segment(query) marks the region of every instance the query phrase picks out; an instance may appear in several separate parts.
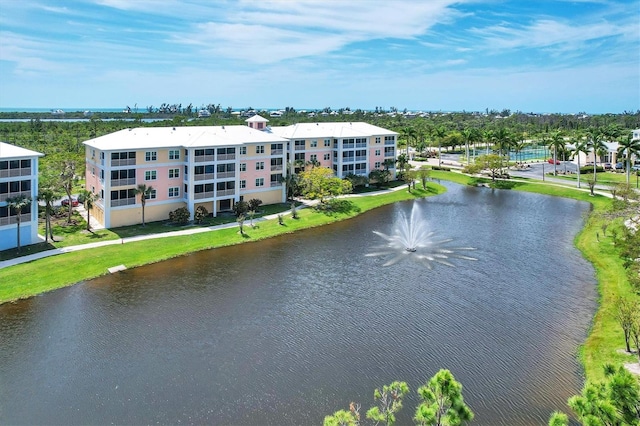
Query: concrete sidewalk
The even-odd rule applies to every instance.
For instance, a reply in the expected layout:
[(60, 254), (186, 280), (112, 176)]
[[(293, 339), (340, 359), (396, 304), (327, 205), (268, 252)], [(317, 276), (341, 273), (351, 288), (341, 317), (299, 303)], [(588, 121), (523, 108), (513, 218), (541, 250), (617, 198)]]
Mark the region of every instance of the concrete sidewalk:
[[(200, 227), (169, 232), (136, 236), (118, 239), (72, 246), (44, 251), (0, 262), (0, 269), (44, 258), (61, 254), (107, 246), (125, 244), (140, 241), (196, 234), (230, 228), (239, 227), (235, 221), (230, 223), (206, 227)], [(400, 186), (395, 188), (363, 194), (348, 194), (351, 196), (375, 195), (398, 190), (404, 188), (404, 186)], [(319, 202), (316, 200), (296, 200), (303, 203), (295, 209), (298, 210), (313, 206)], [(254, 219), (256, 223), (277, 218), (278, 214), (273, 214)], [(103, 229), (101, 225), (94, 226), (93, 216), (92, 219), (92, 229)], [(285, 215), (290, 215), (293, 211), (287, 210), (279, 214)], [(86, 210), (78, 208), (78, 211), (86, 217)]]

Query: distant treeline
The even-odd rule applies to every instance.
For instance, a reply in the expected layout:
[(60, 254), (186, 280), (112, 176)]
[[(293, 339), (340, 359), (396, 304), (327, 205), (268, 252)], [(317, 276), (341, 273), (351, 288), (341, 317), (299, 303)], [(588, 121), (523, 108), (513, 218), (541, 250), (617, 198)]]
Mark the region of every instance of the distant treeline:
[[(79, 121), (43, 120), (51, 118), (51, 113), (0, 113), (0, 119), (27, 119), (28, 121), (0, 121), (0, 140), (46, 154), (42, 161), (44, 165), (58, 157), (71, 157), (80, 162), (84, 162), (84, 141), (126, 128), (141, 127), (208, 125), (244, 125), (248, 112), (261, 114), (268, 119), (270, 126), (284, 126), (301, 122), (362, 121), (398, 132), (400, 144), (434, 146), (446, 140), (459, 140), (469, 130), (473, 130), (480, 139), (485, 138), (490, 142), (488, 135), (497, 131), (507, 132), (512, 138), (520, 141), (531, 140), (546, 140), (551, 133), (560, 132), (567, 138), (581, 137), (595, 130), (605, 135), (607, 140), (614, 140), (628, 137), (633, 129), (640, 129), (640, 111), (617, 114), (588, 115), (512, 113), (507, 110), (501, 111), (437, 113), (426, 113), (422, 116), (393, 110), (388, 112), (380, 108), (370, 111), (342, 109), (333, 115), (330, 108), (319, 110), (310, 118), (311, 111), (303, 112), (287, 107), (281, 117), (270, 117), (266, 111), (244, 110), (244, 116), (230, 113), (234, 110), (215, 107), (210, 117), (197, 119), (197, 111), (187, 115), (175, 113), (117, 113), (97, 112), (85, 118), (83, 112), (65, 113), (65, 119), (87, 118)], [(160, 121), (147, 122), (151, 117)]]

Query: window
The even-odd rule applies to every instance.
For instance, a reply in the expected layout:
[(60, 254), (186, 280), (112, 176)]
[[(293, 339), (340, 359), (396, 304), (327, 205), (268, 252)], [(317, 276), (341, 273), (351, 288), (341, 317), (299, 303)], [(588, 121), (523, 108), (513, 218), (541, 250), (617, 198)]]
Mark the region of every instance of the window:
[(95, 176), (95, 169), (93, 166), (91, 169), (92, 176)]
[(145, 196), (145, 197), (146, 200), (153, 199), (151, 200), (156, 199), (157, 193), (158, 192), (154, 189), (152, 189), (149, 193), (149, 194)]
[(381, 142), (381, 138), (379, 137), (375, 137), (375, 143), (378, 144)]
[(157, 152), (155, 151), (148, 151), (146, 152), (145, 153), (145, 161), (149, 162), (152, 161), (156, 161), (157, 159)]
[(169, 178), (179, 178), (180, 176), (180, 169), (178, 168), (174, 168), (176, 169), (169, 169)]
[(264, 162), (256, 162), (256, 170), (264, 170)]
[(169, 189), (168, 196), (171, 198), (178, 197), (180, 196), (179, 191), (179, 187), (170, 187)]
[(245, 189), (246, 187), (246, 180), (240, 180), (239, 185), (240, 183), (240, 189)]
[(315, 162), (317, 162), (317, 155), (315, 154), (311, 154), (310, 157), (310, 161)]
[(329, 153), (325, 153), (323, 157), (323, 158), (325, 161), (330, 160), (330, 155)]
[(317, 140), (311, 140), (310, 145), (310, 147), (317, 147)]
[(379, 169), (381, 168), (381, 162), (377, 161), (376, 163), (375, 161), (374, 168)]
[(242, 155), (246, 155), (246, 146), (245, 148), (244, 146), (239, 148), (239, 154)]
[(246, 172), (247, 166), (246, 168), (247, 164), (245, 163), (240, 163), (240, 172)]
[(254, 148), (256, 149), (256, 154), (264, 154), (265, 150), (265, 149), (264, 145), (258, 145)]
[(381, 155), (381, 151), (380, 149), (376, 149), (375, 152), (375, 156), (379, 156)]
[(256, 178), (255, 182), (255, 186), (257, 187), (261, 187), (264, 186), (264, 178)]
[(324, 142), (324, 146), (326, 147), (330, 147), (331, 145), (331, 139), (325, 139)]
[(152, 171), (145, 171), (145, 180), (148, 181), (152, 180), (156, 180), (157, 174), (158, 173), (154, 170), (150, 170)]
[(176, 160), (180, 159), (180, 151), (178, 150), (169, 150), (169, 159), (172, 160)]

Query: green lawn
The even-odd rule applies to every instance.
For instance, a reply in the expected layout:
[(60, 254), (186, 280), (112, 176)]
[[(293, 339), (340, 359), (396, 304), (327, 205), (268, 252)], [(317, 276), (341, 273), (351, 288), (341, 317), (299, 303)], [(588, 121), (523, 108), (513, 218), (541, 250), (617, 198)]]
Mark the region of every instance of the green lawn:
[[(610, 185), (622, 183), (626, 183), (626, 173), (606, 172), (601, 172), (596, 174), (596, 180), (597, 184), (604, 185)], [(577, 180), (577, 175), (573, 174), (569, 175), (560, 175), (554, 176), (548, 173), (547, 175), (552, 176), (555, 178), (562, 179), (569, 181), (576, 182)], [(587, 180), (593, 178), (593, 173), (588, 173), (586, 174), (581, 174), (580, 181), (586, 185)], [(636, 174), (631, 172), (630, 179), (630, 183), (634, 188), (636, 184)]]
[(129, 268), (160, 261), (201, 250), (259, 240), (353, 217), (363, 212), (389, 203), (439, 194), (445, 191), (444, 187), (430, 182), (426, 190), (422, 190), (419, 185), (410, 193), (404, 189), (379, 195), (349, 198), (340, 202), (341, 211), (331, 214), (310, 208), (298, 210), (299, 220), (285, 215), (283, 226), (275, 219), (259, 222), (253, 229), (249, 225), (249, 221), (245, 221), (245, 235), (240, 235), (237, 227), (184, 236), (157, 239), (103, 247), (62, 254), (6, 268), (0, 270), (0, 303), (27, 297), (106, 274), (107, 268), (122, 264)]
[[(117, 228), (86, 231), (86, 217), (74, 212), (72, 218), (72, 224), (67, 224), (63, 216), (53, 226), (54, 241), (45, 242), (22, 247), (20, 253), (15, 249), (0, 251), (0, 261), (48, 250), (103, 241), (107, 241), (136, 236), (170, 232), (180, 230), (218, 225), (226, 223), (235, 222), (235, 215), (221, 215), (217, 217), (210, 217), (203, 220), (201, 224), (176, 225), (166, 221), (150, 222), (143, 226), (141, 224)], [(259, 218), (263, 216), (280, 213), (291, 209), (289, 202), (271, 205), (261, 206), (254, 218)], [(39, 224), (39, 235), (45, 235), (44, 221)]]

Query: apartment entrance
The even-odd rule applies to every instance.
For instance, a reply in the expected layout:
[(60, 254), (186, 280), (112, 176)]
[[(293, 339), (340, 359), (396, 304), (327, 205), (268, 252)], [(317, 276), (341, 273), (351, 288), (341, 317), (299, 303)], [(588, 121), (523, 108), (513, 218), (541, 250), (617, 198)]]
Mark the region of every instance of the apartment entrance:
[(222, 199), (224, 200), (219, 200), (219, 211), (230, 211), (232, 208), (232, 199)]

